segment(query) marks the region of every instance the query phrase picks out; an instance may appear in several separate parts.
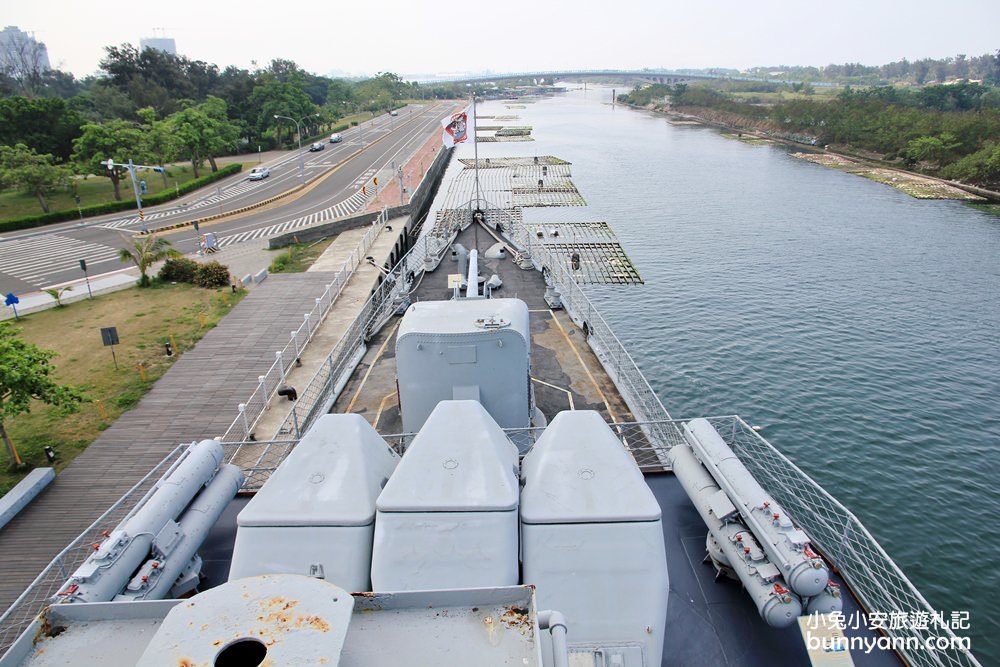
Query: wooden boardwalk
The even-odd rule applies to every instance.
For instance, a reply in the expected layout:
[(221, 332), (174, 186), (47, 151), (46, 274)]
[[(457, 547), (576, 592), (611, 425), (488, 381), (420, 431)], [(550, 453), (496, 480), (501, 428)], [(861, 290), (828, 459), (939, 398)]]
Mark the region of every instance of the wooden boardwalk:
[(0, 531), (0, 611), (5, 610), (59, 552), (179, 444), (222, 435), (237, 416), (237, 405), (247, 399), (258, 386), (258, 379), (275, 361), (275, 352), (287, 343), (290, 331), (296, 328), (332, 279), (333, 273), (316, 272), (271, 276), (246, 296), (220, 324), (203, 338), (194, 349), (184, 353), (134, 409), (124, 414), (61, 473), (46, 491)]

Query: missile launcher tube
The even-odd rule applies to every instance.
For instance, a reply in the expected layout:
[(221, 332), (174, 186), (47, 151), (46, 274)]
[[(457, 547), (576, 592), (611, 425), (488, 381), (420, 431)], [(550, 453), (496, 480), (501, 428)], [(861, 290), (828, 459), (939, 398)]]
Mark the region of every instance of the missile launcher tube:
[(691, 447), (740, 512), (746, 524), (755, 534), (771, 560), (779, 569), (793, 591), (804, 597), (820, 596), (829, 581), (829, 573), (822, 559), (808, 550), (808, 539), (803, 532), (796, 528), (788, 515), (760, 485), (708, 421), (700, 418), (692, 420), (684, 425), (684, 435)]
[(56, 596), (56, 601), (85, 602), (109, 601), (125, 586), (133, 572), (148, 558), (153, 540), (166, 524), (178, 516), (198, 492), (212, 477), (223, 458), (223, 447), (218, 441), (204, 440), (189, 447), (181, 461), (157, 483), (156, 489), (138, 510), (115, 529), (74, 573)]
[(780, 578), (768, 581), (757, 574), (757, 570), (768, 565), (768, 561), (751, 532), (738, 520), (724, 524), (709, 510), (709, 501), (720, 489), (708, 472), (697, 460), (689, 447), (679, 444), (669, 451), (674, 473), (725, 555), (729, 565), (734, 571), (753, 600), (762, 618), (773, 627), (786, 627), (794, 623), (802, 613), (802, 607), (799, 597), (783, 588)]
[(167, 598), (173, 584), (194, 556), (207, 534), (239, 489), (243, 482), (242, 470), (237, 466), (225, 463), (207, 486), (199, 492), (177, 522), (180, 529), (180, 539), (166, 555), (149, 559), (142, 565), (125, 590), (116, 596), (114, 600), (151, 600)]

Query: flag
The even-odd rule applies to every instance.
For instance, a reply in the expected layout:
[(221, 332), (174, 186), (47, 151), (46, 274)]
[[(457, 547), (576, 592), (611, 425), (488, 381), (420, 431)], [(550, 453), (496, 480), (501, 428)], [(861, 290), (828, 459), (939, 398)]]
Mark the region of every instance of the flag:
[(443, 127), (442, 140), (444, 147), (451, 148), (457, 144), (465, 142), (471, 136), (475, 141), (475, 115), (471, 104), (461, 111), (445, 118), (441, 122)]

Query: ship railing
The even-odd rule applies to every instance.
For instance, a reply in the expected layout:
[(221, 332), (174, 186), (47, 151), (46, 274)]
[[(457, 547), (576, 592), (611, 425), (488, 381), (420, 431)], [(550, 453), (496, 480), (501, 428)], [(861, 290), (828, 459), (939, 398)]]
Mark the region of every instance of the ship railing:
[(383, 278), (350, 326), (299, 394), (297, 401), (292, 405), (274, 437), (292, 439), (298, 439), (317, 418), (328, 412), (365, 351), (367, 342), (396, 313), (406, 308), (409, 302), (409, 296), (418, 286), (424, 275), (425, 258), (439, 254), (441, 243), (424, 235)]
[(901, 611), (911, 621), (919, 616), (931, 623), (898, 623), (907, 627), (887, 627), (883, 631), (891, 645), (911, 666), (967, 666), (980, 664), (968, 649), (963, 648), (947, 618), (943, 628), (932, 620), (940, 617), (855, 515), (846, 508), (738, 416), (709, 418), (709, 420), (749, 471), (809, 536), (812, 542), (847, 583), (867, 613), (880, 612), (885, 618)]
[(109, 531), (131, 516), (155, 490), (157, 482), (177, 465), (188, 445), (179, 445), (159, 463), (54, 558), (0, 617), (0, 657), (4, 654), (18, 637), (34, 619), (53, 599), (73, 572), (81, 565), (94, 550), (94, 546), (105, 539), (105, 531)]
[[(565, 266), (565, 262), (559, 261), (547, 245), (537, 242), (529, 229), (513, 215), (508, 214), (502, 223), (502, 231), (519, 250), (523, 256), (530, 259), (536, 268), (543, 272), (550, 287), (587, 338), (588, 342), (621, 394), (637, 422), (649, 424), (649, 428), (666, 429), (665, 431), (647, 434), (653, 442), (668, 441), (677, 435), (668, 432), (673, 426), (661, 426), (671, 422), (671, 417), (624, 346)], [(662, 462), (666, 464), (664, 452), (660, 452)]]
[(336, 302), (350, 278), (365, 259), (373, 243), (388, 221), (388, 211), (384, 208), (366, 232), (356, 248), (319, 297), (315, 299), (315, 306), (303, 316), (303, 321), (291, 332), (289, 340), (283, 348), (275, 352), (275, 361), (264, 375), (258, 376), (258, 386), (247, 400), (237, 406), (237, 414), (223, 436), (225, 442), (251, 441), (257, 421), (266, 410), (271, 400), (282, 386), (289, 371), (295, 367), (297, 361), (330, 310)]

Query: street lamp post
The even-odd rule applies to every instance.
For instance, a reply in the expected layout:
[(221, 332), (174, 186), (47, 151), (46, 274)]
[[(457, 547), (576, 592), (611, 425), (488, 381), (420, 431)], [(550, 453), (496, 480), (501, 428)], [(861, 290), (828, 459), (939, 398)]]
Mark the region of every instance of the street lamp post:
[[(280, 118), (290, 120), (295, 123), (296, 127), (297, 137), (299, 152), (299, 165), (300, 169), (299, 172), (300, 182), (304, 184), (304, 159), (302, 151), (300, 121), (288, 116), (274, 114), (276, 115), (272, 116), (276, 119)], [(314, 116), (319, 116), (319, 112), (306, 117)], [(304, 117), (301, 121), (302, 122), (306, 121)]]
[(138, 213), (140, 218), (141, 230), (144, 234), (148, 231), (142, 208), (142, 202), (135, 174), (136, 169), (150, 169), (158, 173), (164, 173), (165, 169), (157, 166), (139, 165), (134, 164), (132, 159), (128, 159), (128, 163), (117, 163), (110, 158), (99, 163), (106, 166), (110, 170), (117, 166), (127, 168), (130, 175), (133, 188), (133, 192), (136, 200)]

